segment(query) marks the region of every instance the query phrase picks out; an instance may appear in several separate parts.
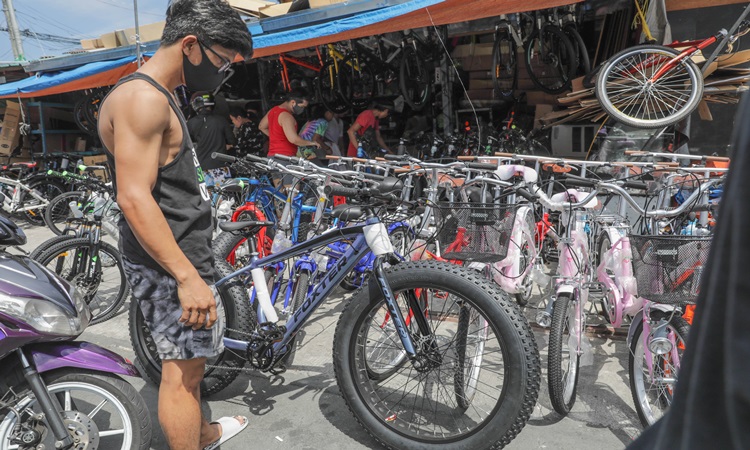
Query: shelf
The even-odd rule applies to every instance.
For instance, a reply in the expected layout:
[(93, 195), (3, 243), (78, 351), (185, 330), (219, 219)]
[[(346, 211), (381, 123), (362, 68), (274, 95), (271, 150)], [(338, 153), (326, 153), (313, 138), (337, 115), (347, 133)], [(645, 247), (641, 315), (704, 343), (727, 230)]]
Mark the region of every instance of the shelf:
[(32, 130), (31, 133), (32, 135), (53, 134), (84, 134), (86, 133), (79, 129), (74, 130)]

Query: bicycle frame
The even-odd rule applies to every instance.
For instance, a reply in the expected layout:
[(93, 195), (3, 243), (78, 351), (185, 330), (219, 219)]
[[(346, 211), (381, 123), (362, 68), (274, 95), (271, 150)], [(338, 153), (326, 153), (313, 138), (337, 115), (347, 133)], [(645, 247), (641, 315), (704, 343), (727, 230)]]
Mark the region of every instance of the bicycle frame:
[[(12, 213), (27, 211), (43, 208), (50, 202), (42, 196), (34, 189), (29, 188), (26, 184), (18, 180), (11, 179), (6, 177), (0, 177), (0, 184), (2, 184), (14, 187), (12, 198), (7, 198), (7, 196), (3, 199), (2, 208), (6, 211)], [(37, 205), (19, 207), (23, 204), (21, 196), (23, 190), (41, 203)]]
[[(280, 355), (305, 322), (356, 265), (364, 257), (371, 251), (365, 239), (364, 231), (366, 226), (380, 223), (376, 216), (367, 220), (365, 224), (361, 224), (339, 229), (333, 229), (322, 235), (291, 247), (273, 255), (258, 259), (252, 258), (247, 266), (223, 278), (216, 283), (217, 288), (234, 278), (244, 275), (249, 282), (249, 272), (256, 268), (263, 268), (304, 254), (342, 239), (352, 239), (352, 245), (312, 290), (302, 305), (287, 320), (283, 338), (273, 344), (273, 351)], [(383, 272), (382, 257), (377, 257), (374, 266), (374, 277), (384, 295), (391, 316), (405, 350), (412, 359), (416, 356), (415, 346), (405, 324), (404, 318)], [(227, 348), (238, 351), (246, 351), (250, 342), (224, 337), (224, 343)], [(263, 324), (265, 320), (262, 310), (258, 307), (258, 323)], [(411, 308), (420, 311), (419, 306), (415, 299), (410, 299)]]

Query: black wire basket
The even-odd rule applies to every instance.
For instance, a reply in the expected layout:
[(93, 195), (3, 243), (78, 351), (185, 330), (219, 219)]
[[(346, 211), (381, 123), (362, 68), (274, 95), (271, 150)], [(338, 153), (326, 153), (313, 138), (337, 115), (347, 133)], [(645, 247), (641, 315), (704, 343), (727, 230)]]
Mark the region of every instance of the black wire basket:
[[(437, 239), (444, 259), (490, 263), (499, 261), (507, 257), (508, 247), (518, 205), (502, 205), (490, 203), (439, 203), (434, 209), (437, 228)], [(460, 232), (463, 236), (461, 248), (450, 251), (451, 245), (456, 242)]]
[(679, 236), (629, 236), (632, 252), (634, 273), (637, 283), (639, 296), (656, 303), (669, 304), (695, 304), (699, 291), (701, 276), (705, 269), (709, 254), (711, 237)]

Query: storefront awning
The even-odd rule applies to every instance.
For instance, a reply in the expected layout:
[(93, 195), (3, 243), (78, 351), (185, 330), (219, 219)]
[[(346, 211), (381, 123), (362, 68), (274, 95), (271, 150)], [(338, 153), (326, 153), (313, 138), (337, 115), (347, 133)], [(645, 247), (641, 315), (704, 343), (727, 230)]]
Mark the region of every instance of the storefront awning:
[(411, 0), (411, 1), (326, 22), (277, 32), (256, 34), (260, 30), (256, 27), (252, 27), (255, 51), (253, 56), (257, 58), (345, 40), (353, 39), (416, 28), (449, 24), (474, 20), (506, 14), (551, 8), (576, 3), (583, 0)]
[(14, 82), (0, 85), (0, 98), (29, 98), (57, 94), (115, 84), (120, 78), (133, 72), (137, 69), (136, 56), (128, 56), (116, 60), (92, 62), (70, 70), (42, 73)]

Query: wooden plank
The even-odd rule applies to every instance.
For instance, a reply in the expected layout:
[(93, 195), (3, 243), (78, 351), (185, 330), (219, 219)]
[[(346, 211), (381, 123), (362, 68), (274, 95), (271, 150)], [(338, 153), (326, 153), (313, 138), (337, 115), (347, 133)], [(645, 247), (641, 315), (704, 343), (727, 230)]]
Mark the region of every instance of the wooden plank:
[(700, 118), (705, 121), (712, 121), (713, 119), (710, 109), (706, 101), (704, 100), (699, 103), (698, 110)]
[(667, 11), (675, 11), (711, 7), (727, 5), (747, 3), (747, 0), (666, 0), (666, 7)]
[(750, 50), (743, 50), (734, 53), (730, 55), (719, 55), (716, 60), (720, 68), (730, 67), (750, 62)]

